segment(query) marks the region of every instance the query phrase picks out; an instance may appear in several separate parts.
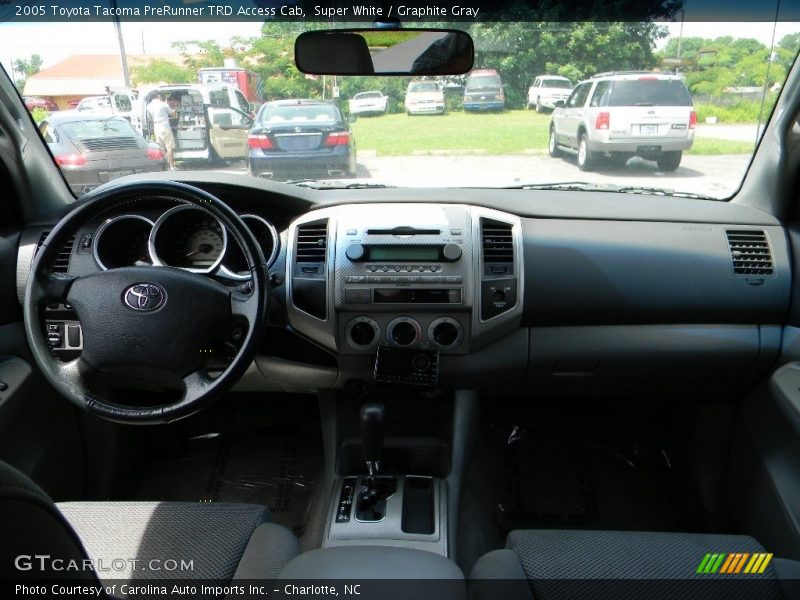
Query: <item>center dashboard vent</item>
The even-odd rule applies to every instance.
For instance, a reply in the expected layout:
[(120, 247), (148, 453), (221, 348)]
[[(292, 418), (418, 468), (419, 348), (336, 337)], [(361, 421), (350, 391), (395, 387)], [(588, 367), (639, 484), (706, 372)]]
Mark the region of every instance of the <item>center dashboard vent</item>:
[(734, 273), (738, 275), (771, 275), (774, 271), (774, 265), (771, 250), (766, 233), (762, 230), (725, 230), (731, 257)]
[(317, 223), (300, 225), (297, 229), (296, 258), (296, 262), (314, 262), (319, 263), (324, 262), (326, 257), (328, 233), (327, 228), (327, 221)]
[[(75, 241), (75, 237), (73, 234), (66, 242), (56, 257), (52, 265), (52, 271), (62, 273), (68, 272), (69, 268), (70, 260), (74, 246)], [(51, 231), (43, 231), (37, 244), (36, 253), (39, 250), (50, 232)]]
[(513, 272), (514, 250), (512, 224), (486, 219), (481, 220), (481, 233), (483, 260), (486, 270), (486, 274), (504, 274)]

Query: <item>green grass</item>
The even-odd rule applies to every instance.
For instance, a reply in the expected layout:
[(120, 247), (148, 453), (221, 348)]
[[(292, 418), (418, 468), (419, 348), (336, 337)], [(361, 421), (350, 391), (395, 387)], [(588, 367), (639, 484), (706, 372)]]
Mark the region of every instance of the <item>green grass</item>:
[[(374, 117), (360, 117), (352, 126), (360, 150), (375, 150), (378, 156), (400, 156), (424, 153), (453, 153), (499, 155), (518, 155), (530, 152), (546, 153), (550, 115), (524, 110), (515, 110), (501, 113), (481, 113), (449, 112), (444, 115), (423, 115), (411, 117), (403, 113)], [(753, 143), (700, 138), (696, 138), (693, 146), (687, 153), (697, 155), (734, 154), (750, 154), (753, 150)]]
[(709, 138), (698, 138), (696, 137), (692, 147), (687, 153), (693, 155), (711, 155), (734, 154), (751, 154), (754, 150), (754, 142), (748, 142), (724, 140)]
[(471, 152), (479, 149), (490, 155), (521, 154), (530, 149), (546, 150), (550, 115), (519, 110), (500, 113), (479, 113), (449, 112), (443, 115), (429, 115), (409, 116), (404, 113), (367, 118), (359, 118), (352, 126), (359, 149), (376, 150), (379, 156), (409, 155), (421, 151)]

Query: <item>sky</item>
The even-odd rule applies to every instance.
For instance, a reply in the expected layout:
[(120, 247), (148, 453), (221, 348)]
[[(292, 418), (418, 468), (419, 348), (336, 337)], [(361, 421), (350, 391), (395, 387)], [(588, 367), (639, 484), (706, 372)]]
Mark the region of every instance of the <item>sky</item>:
[[(115, 32), (112, 22), (104, 23), (0, 23), (0, 62), (7, 71), (14, 60), (27, 58), (36, 52), (43, 58), (45, 68), (72, 54), (112, 54), (118, 51)], [(215, 40), (226, 44), (232, 36), (253, 37), (259, 35), (261, 23), (257, 22), (229, 22), (223, 23), (193, 22), (190, 27), (176, 27), (174, 23), (122, 23), (123, 35), (127, 54), (174, 54), (171, 43), (176, 41), (201, 40)], [(737, 37), (755, 38), (768, 46), (772, 40), (773, 23), (730, 23), (686, 22), (683, 28), (683, 36), (712, 38), (724, 35)], [(800, 23), (778, 23), (775, 38), (776, 43), (786, 34), (800, 31)], [(680, 23), (668, 23), (669, 35), (676, 37), (680, 34)], [(666, 37), (659, 45), (666, 43)]]

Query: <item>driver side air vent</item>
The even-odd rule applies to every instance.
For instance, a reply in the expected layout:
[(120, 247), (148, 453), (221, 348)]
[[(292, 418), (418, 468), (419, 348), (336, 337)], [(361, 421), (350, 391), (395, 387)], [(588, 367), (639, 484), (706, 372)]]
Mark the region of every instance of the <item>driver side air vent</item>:
[[(75, 236), (73, 235), (68, 240), (58, 254), (52, 266), (52, 271), (62, 273), (68, 272), (71, 256), (75, 241)], [(37, 244), (36, 252), (38, 251), (51, 231), (43, 231)]]
[(731, 256), (734, 273), (738, 275), (771, 275), (774, 271), (773, 259), (766, 233), (762, 230), (726, 230), (726, 235)]

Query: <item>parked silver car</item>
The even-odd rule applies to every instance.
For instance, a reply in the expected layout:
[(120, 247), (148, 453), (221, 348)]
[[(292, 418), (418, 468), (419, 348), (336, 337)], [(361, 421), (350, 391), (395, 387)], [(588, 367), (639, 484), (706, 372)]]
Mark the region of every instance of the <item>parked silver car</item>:
[(657, 162), (662, 171), (675, 171), (680, 164), (683, 150), (689, 149), (693, 143), (697, 119), (690, 94), (680, 76), (648, 72), (616, 72), (601, 74), (579, 83), (565, 103), (558, 102), (552, 116), (549, 134), (549, 152), (551, 156), (560, 156), (565, 149), (577, 153), (577, 164), (581, 170), (589, 170), (603, 157), (622, 165), (633, 155)]

